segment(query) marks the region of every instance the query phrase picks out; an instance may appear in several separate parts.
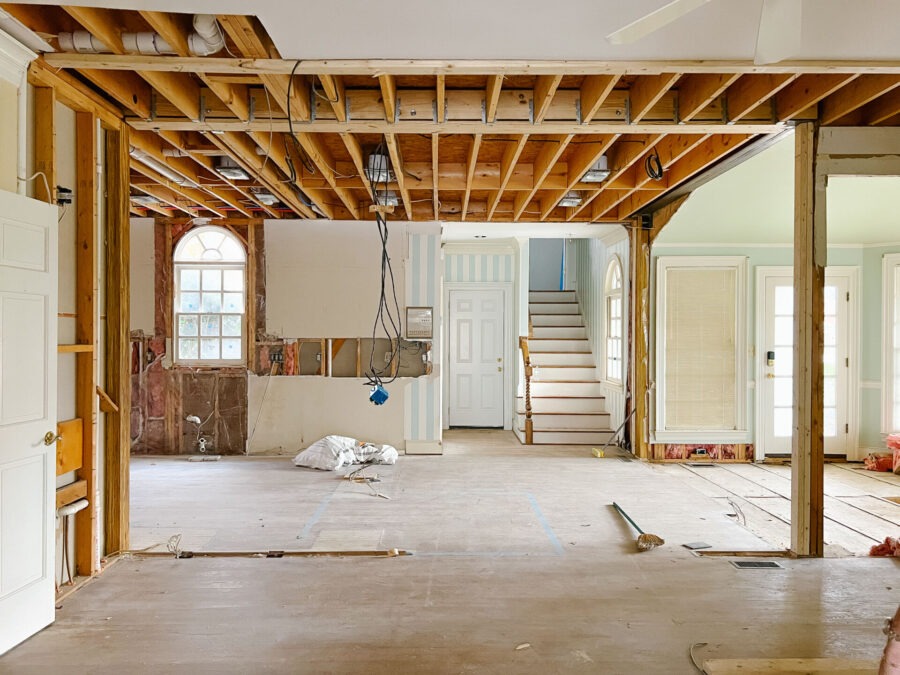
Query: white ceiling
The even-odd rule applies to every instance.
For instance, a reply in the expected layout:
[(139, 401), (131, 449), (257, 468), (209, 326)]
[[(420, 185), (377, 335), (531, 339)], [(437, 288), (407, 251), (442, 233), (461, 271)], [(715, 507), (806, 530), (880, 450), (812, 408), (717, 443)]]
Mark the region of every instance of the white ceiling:
[[(650, 36), (630, 45), (609, 45), (603, 36), (666, 4), (668, 0), (384, 0), (300, 0), (108, 0), (79, 0), (78, 5), (113, 8), (220, 14), (257, 14), (285, 58), (309, 59), (372, 58), (417, 59), (589, 59), (604, 60), (753, 59), (762, 0), (714, 0)], [(803, 3), (803, 36), (792, 59), (900, 59), (900, 45), (896, 28), (900, 23), (900, 2), (876, 0), (796, 0)]]
[(453, 241), (477, 242), (520, 237), (525, 238), (602, 238), (621, 228), (621, 225), (589, 223), (524, 223), (442, 222), (442, 240), (446, 242)]
[[(790, 244), (793, 240), (793, 204), (794, 138), (790, 135), (777, 144), (697, 189), (682, 206), (657, 239), (660, 245), (673, 243), (772, 244)], [(900, 193), (900, 177), (835, 176), (829, 178), (827, 197), (827, 235), (829, 244), (868, 244), (900, 242), (900, 210), (895, 197)]]

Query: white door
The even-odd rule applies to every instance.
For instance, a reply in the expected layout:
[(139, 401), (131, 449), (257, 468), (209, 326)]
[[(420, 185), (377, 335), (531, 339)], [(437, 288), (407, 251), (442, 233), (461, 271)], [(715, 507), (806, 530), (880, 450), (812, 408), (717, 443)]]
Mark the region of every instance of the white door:
[[(762, 417), (762, 454), (790, 454), (792, 437), (793, 362), (793, 278), (789, 274), (765, 274), (762, 285), (764, 308), (762, 340), (757, 355), (761, 362), (761, 384), (759, 413)], [(830, 274), (826, 271), (825, 293), (824, 350), (824, 431), (825, 452), (829, 454), (846, 454), (848, 450), (849, 429), (848, 404), (849, 372), (849, 338), (850, 298), (848, 277)]]
[(504, 393), (503, 353), (504, 337), (504, 301), (503, 290), (450, 290), (449, 295), (449, 356), (450, 383), (449, 388), (449, 426), (503, 427)]
[(57, 207), (0, 190), (0, 655), (54, 621), (54, 572), (55, 443), (44, 444), (46, 432), (56, 433)]

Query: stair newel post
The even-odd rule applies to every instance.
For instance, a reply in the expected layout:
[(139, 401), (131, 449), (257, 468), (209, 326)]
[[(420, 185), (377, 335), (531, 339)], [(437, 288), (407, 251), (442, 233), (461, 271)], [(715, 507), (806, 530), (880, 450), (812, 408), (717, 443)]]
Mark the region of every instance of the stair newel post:
[(533, 372), (533, 368), (530, 362), (530, 357), (528, 347), (528, 339), (521, 336), (519, 342), (523, 357), (524, 364), (525, 386), (525, 444), (533, 444), (533, 427), (530, 385)]

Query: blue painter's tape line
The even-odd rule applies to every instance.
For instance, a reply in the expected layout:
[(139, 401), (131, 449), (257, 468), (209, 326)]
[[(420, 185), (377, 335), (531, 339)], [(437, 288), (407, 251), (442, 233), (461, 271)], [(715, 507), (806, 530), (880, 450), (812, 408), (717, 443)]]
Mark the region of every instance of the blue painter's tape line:
[(538, 520), (543, 528), (557, 555), (562, 555), (564, 551), (563, 547), (546, 519), (535, 498), (531, 493), (526, 493), (527, 496), (532, 508), (535, 513)]
[(300, 535), (301, 540), (306, 540), (309, 536), (313, 527), (314, 527), (324, 514), (329, 504), (335, 493), (332, 493), (323, 498), (313, 515), (305, 525)]

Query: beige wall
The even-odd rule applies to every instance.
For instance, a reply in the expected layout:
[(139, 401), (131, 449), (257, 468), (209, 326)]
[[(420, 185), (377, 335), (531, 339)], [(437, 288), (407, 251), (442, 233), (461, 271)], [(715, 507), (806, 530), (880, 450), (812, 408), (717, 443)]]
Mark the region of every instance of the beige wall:
[(154, 218), (132, 218), (130, 232), (130, 330), (143, 330), (146, 335), (153, 335), (155, 326), (154, 309), (155, 287)]
[(15, 192), (17, 188), (16, 174), (17, 166), (17, 143), (18, 113), (17, 86), (4, 80), (0, 79), (0, 131), (0, 172), (0, 190)]

